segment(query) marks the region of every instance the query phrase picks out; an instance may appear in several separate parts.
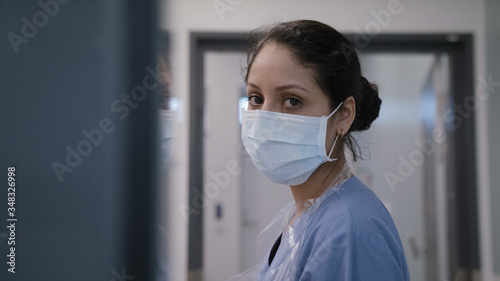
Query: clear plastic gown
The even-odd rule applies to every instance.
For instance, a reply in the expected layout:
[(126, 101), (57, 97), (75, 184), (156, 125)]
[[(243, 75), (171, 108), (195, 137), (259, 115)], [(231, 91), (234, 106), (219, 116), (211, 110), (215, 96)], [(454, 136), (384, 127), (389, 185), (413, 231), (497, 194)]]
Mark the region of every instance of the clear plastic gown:
[[(297, 268), (296, 264), (298, 255), (301, 251), (304, 244), (304, 240), (308, 230), (310, 220), (312, 216), (321, 205), (325, 199), (342, 187), (343, 183), (353, 175), (348, 164), (346, 163), (341, 171), (335, 178), (330, 186), (318, 198), (306, 200), (301, 203), (308, 209), (290, 223), (296, 212), (297, 204), (294, 200), (281, 209), (272, 220), (270, 224), (260, 233), (258, 241), (258, 246), (263, 255), (257, 264), (248, 270), (238, 275), (227, 280), (228, 281), (244, 281), (299, 280), (300, 276), (300, 272), (296, 272)], [(269, 266), (269, 256), (272, 246), (281, 233), (282, 234), (281, 243), (272, 264)]]

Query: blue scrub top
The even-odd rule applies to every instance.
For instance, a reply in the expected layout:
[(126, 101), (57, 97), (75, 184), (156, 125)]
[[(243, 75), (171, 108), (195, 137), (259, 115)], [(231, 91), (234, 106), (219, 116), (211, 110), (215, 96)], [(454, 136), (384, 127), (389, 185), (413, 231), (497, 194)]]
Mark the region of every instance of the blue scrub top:
[(388, 211), (375, 194), (356, 177), (351, 177), (341, 185), (329, 191), (320, 202), (316, 202), (303, 214), (294, 223), (289, 230), (284, 232), (279, 248), (271, 264), (260, 263), (261, 268), (257, 280), (280, 280), (321, 281), (325, 280), (346, 281), (395, 281), (410, 280), (405, 255), (401, 241), (394, 223)]

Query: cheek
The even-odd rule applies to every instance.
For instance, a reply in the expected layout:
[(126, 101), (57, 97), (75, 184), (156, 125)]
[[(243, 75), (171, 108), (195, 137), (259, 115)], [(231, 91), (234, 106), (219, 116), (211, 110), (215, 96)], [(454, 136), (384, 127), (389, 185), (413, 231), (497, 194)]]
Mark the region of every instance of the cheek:
[[(330, 107), (328, 102), (321, 99), (305, 98), (303, 100), (303, 105), (302, 105), (300, 110), (301, 110), (298, 114), (309, 116), (321, 117), (322, 116), (329, 116), (330, 114), (333, 110), (330, 110)], [(328, 130), (329, 130), (332, 123), (331, 122), (333, 118), (333, 116), (328, 119), (328, 125), (327, 123)]]
[[(321, 113), (322, 116), (328, 116), (333, 112), (334, 108), (331, 108), (330, 101), (328, 97), (327, 97), (325, 93), (321, 92), (314, 96), (314, 101), (313, 99), (315, 109), (317, 113)], [(328, 119), (329, 123), (334, 119), (334, 115)]]

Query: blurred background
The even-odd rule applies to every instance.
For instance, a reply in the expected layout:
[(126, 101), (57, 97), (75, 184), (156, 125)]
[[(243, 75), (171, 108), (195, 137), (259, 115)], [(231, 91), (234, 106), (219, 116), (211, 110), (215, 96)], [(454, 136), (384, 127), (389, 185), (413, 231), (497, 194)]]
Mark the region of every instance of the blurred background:
[(297, 19), (314, 19), (330, 25), (345, 34), (357, 49), (365, 76), (378, 85), (383, 104), (380, 115), (369, 131), (358, 135), (366, 159), (352, 164), (356, 175), (375, 191), (393, 216), (404, 246), (412, 280), (500, 280), (500, 208), (495, 202), (500, 200), (500, 148), (499, 112), (500, 100), (500, 19), (500, 2), (492, 0), (383, 0), (325, 1), (204, 0), (84, 1), (56, 0), (22, 1), (0, 0), (0, 164), (0, 280), (225, 280), (253, 266), (263, 255), (267, 245), (258, 246), (258, 236), (278, 210), (293, 199), (287, 186), (271, 184), (255, 169), (240, 140), (241, 125), (239, 109), (246, 106), (243, 76), (246, 63), (245, 33), (264, 24)]

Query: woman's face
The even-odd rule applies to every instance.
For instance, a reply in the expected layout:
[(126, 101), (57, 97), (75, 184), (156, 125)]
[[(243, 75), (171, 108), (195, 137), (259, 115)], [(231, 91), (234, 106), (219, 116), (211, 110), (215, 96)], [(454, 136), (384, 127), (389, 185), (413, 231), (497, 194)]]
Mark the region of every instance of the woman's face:
[(330, 102), (327, 96), (313, 78), (313, 71), (305, 67), (298, 63), (293, 54), (289, 49), (283, 46), (272, 43), (269, 43), (264, 45), (255, 58), (248, 74), (246, 91), (249, 98), (248, 110), (261, 110), (309, 116), (327, 116), (331, 113)]
[[(248, 110), (263, 110), (284, 113), (318, 117), (323, 116), (328, 116), (333, 111), (330, 107), (330, 101), (326, 94), (315, 81), (313, 77), (313, 71), (299, 64), (292, 52), (288, 48), (275, 44), (271, 43), (263, 46), (259, 53), (255, 57), (248, 74), (246, 91), (249, 98)], [(325, 145), (326, 151), (329, 151), (335, 138), (338, 122), (334, 116), (328, 120), (328, 127)], [(341, 146), (337, 146), (336, 150)]]

